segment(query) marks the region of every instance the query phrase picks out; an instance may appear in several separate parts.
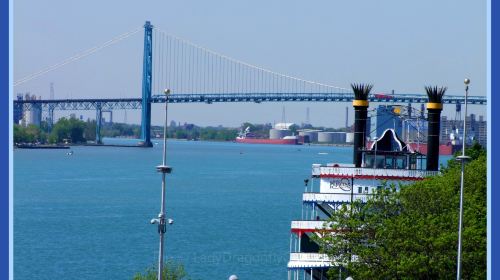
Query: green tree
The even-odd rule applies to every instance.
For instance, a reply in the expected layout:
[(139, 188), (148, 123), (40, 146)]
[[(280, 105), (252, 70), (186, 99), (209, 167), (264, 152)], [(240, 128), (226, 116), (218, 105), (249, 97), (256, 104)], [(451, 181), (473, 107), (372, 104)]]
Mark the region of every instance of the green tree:
[(45, 143), (47, 137), (45, 133), (38, 127), (32, 124), (31, 124), (26, 127), (25, 127), (18, 125), (14, 125), (14, 142), (17, 143)]
[(14, 143), (24, 143), (29, 142), (27, 138), (28, 137), (24, 129), (19, 125), (15, 124), (14, 127)]
[[(379, 191), (365, 204), (358, 201), (353, 203), (351, 207), (345, 206), (332, 215), (330, 226), (334, 233), (325, 233), (324, 237), (316, 239), (322, 250), (335, 260), (342, 264), (355, 279), (455, 279), (458, 233), (458, 217), (460, 178), (460, 165), (452, 164), (439, 175), (411, 185), (402, 186), (398, 193), (394, 186)], [(485, 151), (476, 146), (466, 151), (473, 159), (465, 168), (463, 250), (462, 267), (464, 279), (485, 279), (486, 275), (486, 155)], [(331, 275), (336, 275), (336, 271), (332, 268)]]
[(51, 133), (49, 137), (49, 142), (54, 143), (61, 143), (67, 140), (72, 143), (76, 143), (85, 142), (86, 138), (84, 137), (85, 123), (82, 121), (75, 118), (65, 119), (67, 118), (60, 118), (54, 126)]
[[(168, 280), (189, 280), (188, 276), (182, 264), (179, 264), (172, 261), (166, 261), (163, 267), (162, 275), (163, 279)], [(157, 280), (157, 271), (158, 273), (157, 267), (151, 267), (147, 268), (144, 274), (138, 272), (133, 278), (133, 280)]]
[(289, 128), (293, 135), (297, 135), (298, 133), (299, 126), (295, 124), (294, 124), (289, 127), (291, 128)]
[(255, 125), (248, 122), (246, 122), (242, 124), (241, 128), (244, 130), (248, 127), (249, 127), (249, 130), (253, 132), (253, 131), (257, 130), (256, 129)]

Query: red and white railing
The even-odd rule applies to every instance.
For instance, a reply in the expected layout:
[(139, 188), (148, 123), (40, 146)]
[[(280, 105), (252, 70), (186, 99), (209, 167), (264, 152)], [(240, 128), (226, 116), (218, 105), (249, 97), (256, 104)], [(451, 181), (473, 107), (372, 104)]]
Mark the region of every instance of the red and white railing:
[(335, 265), (326, 254), (314, 253), (290, 253), (290, 260), (288, 263), (288, 268), (316, 268), (331, 267)]
[(297, 220), (291, 222), (291, 228), (292, 232), (311, 232), (319, 230), (326, 229), (328, 230), (329, 226), (329, 223), (321, 220)]
[(420, 180), (430, 176), (434, 176), (440, 173), (437, 171), (418, 170), (398, 169), (370, 168), (342, 167), (323, 166), (314, 165), (312, 169), (312, 175), (317, 177), (326, 178), (344, 178), (367, 179), (369, 178), (395, 180)]
[[(347, 193), (325, 193), (311, 192), (303, 193), (303, 202), (329, 203), (340, 202), (351, 202), (351, 194)], [(366, 202), (371, 194), (367, 194), (365, 193), (361, 194), (357, 193), (352, 193), (352, 200), (361, 200), (362, 202)]]

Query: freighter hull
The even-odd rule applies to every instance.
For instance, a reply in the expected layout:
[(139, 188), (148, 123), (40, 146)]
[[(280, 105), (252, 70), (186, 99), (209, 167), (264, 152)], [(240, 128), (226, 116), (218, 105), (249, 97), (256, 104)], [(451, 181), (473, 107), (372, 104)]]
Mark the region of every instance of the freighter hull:
[[(444, 144), (440, 144), (439, 147), (439, 155), (452, 155), (457, 151), (461, 149), (461, 145)], [(408, 143), (414, 151), (417, 151), (423, 154), (427, 154), (427, 144)]]
[(297, 145), (298, 143), (297, 139), (271, 139), (243, 138), (236, 138), (236, 142), (239, 143), (259, 144), (272, 144), (291, 145)]
[[(440, 144), (439, 147), (439, 155), (452, 155), (457, 151), (461, 150), (461, 145), (454, 145), (450, 144)], [(420, 152), (422, 154), (426, 155), (427, 153), (427, 144), (425, 143), (407, 143), (408, 146), (410, 146), (411, 150), (416, 152)], [(368, 141), (367, 144), (367, 148), (371, 148), (372, 141)]]

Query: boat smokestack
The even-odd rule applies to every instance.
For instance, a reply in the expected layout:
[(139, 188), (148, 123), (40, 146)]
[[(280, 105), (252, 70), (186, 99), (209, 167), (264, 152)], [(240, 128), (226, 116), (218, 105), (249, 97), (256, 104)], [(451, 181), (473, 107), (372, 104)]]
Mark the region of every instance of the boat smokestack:
[(440, 123), (441, 117), (441, 112), (443, 107), (442, 102), (442, 98), (447, 89), (446, 87), (442, 87), (438, 88), (437, 86), (432, 87), (427, 85), (425, 88), (428, 96), (427, 110), (428, 114), (428, 125), (427, 148), (427, 164), (426, 169), (430, 171), (437, 171), (439, 166)]
[(361, 167), (362, 161), (362, 155), (361, 150), (365, 149), (366, 145), (366, 134), (367, 114), (367, 110), (369, 106), (368, 97), (373, 85), (369, 84), (351, 84), (354, 94), (353, 106), (355, 111), (354, 130), (353, 162), (356, 167)]

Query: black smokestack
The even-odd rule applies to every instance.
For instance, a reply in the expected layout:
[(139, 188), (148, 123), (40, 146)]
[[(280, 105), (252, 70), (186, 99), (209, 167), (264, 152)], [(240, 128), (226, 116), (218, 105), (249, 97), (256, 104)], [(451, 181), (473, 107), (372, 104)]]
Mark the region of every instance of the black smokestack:
[(447, 89), (446, 87), (442, 87), (438, 88), (437, 86), (434, 87), (426, 86), (425, 89), (427, 93), (428, 97), (427, 109), (428, 113), (428, 126), (427, 149), (427, 170), (434, 171), (438, 171), (439, 157), (439, 151), (440, 129), (440, 122), (442, 107), (442, 98)]
[(369, 105), (368, 96), (373, 86), (374, 85), (368, 84), (351, 84), (354, 94), (353, 106), (355, 111), (354, 132), (353, 162), (356, 167), (361, 167), (362, 159), (362, 155), (361, 150), (365, 148), (366, 144), (366, 133), (367, 113), (367, 109)]

